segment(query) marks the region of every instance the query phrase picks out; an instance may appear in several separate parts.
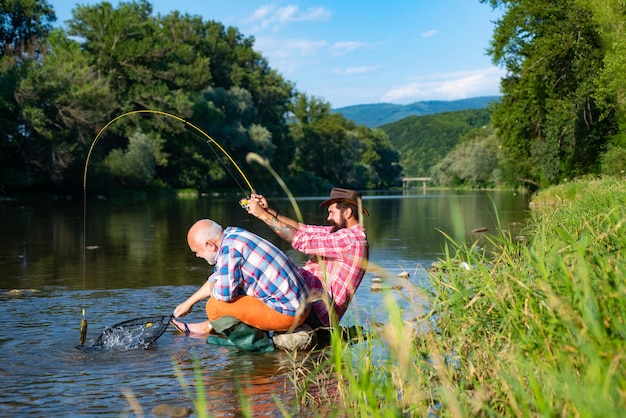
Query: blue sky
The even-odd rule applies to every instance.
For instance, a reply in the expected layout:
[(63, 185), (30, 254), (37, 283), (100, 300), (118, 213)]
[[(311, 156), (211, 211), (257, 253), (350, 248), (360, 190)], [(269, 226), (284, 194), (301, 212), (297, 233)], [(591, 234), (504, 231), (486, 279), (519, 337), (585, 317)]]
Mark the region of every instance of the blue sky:
[[(165, 15), (175, 10), (237, 27), (243, 35), (255, 37), (255, 47), (268, 61), (270, 66), (295, 84), (297, 90), (324, 100), (334, 108), (360, 104), (382, 103), (407, 104), (424, 100), (450, 100), (499, 94), (499, 81), (505, 71), (494, 66), (486, 53), (499, 12), (476, 0), (434, 0), (336, 1), (254, 0), (188, 0), (184, 1), (152, 0), (154, 13)], [(71, 18), (71, 10), (77, 5), (99, 4), (101, 0), (48, 0), (55, 10), (59, 25)], [(109, 0), (116, 8), (119, 0)]]

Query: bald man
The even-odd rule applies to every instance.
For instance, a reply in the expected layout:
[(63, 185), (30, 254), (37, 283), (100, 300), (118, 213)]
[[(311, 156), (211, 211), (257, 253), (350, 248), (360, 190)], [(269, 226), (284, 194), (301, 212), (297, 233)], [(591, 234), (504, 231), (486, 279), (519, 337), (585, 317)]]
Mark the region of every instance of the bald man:
[(207, 298), (206, 309), (208, 321), (199, 323), (189, 324), (176, 320), (171, 321), (179, 330), (184, 331), (187, 335), (206, 336), (212, 331), (211, 321), (215, 321), (225, 316), (233, 317), (250, 326), (265, 331), (285, 331), (296, 327), (302, 323), (309, 311), (304, 306), (308, 294), (306, 285), (298, 267), (279, 249), (268, 241), (242, 228), (230, 227), (223, 229), (221, 225), (210, 219), (203, 219), (196, 222), (188, 231), (187, 240), (191, 251), (215, 267), (214, 272), (200, 289), (175, 308), (174, 317), (179, 318), (189, 313), (195, 304)]

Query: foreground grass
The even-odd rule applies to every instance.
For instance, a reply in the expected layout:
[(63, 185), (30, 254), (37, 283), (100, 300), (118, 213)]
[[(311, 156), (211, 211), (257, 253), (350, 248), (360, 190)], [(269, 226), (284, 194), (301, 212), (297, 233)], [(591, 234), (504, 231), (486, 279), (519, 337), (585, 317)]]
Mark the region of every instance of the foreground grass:
[[(618, 179), (590, 179), (543, 190), (533, 200), (530, 220), (525, 232), (526, 240), (521, 242), (506, 234), (490, 238), (492, 251), (479, 253), (474, 246), (451, 243), (442, 270), (431, 274), (432, 288), (429, 293), (432, 315), (424, 320), (435, 324), (430, 332), (414, 333), (415, 324), (405, 323), (392, 297), (388, 299), (389, 324), (384, 333), (355, 345), (348, 345), (335, 338), (328, 358), (307, 375), (319, 385), (321, 375), (336, 389), (324, 399), (302, 396), (303, 402), (333, 405), (322, 414), (334, 416), (424, 416), (431, 414), (444, 417), (489, 416), (557, 416), (614, 417), (623, 416), (626, 402), (626, 182)], [(312, 386), (301, 380), (297, 384), (306, 391)], [(461, 260), (473, 267), (468, 270), (459, 266)]]

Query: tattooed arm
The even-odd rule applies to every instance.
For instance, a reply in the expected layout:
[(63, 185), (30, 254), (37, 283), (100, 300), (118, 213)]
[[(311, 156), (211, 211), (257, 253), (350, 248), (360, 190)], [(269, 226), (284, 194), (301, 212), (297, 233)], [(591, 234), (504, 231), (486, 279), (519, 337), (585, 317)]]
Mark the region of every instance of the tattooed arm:
[(268, 225), (278, 236), (291, 243), (298, 229), (298, 222), (285, 216), (281, 215), (274, 209), (270, 208), (265, 198), (261, 195), (252, 195), (248, 202), (248, 212)]

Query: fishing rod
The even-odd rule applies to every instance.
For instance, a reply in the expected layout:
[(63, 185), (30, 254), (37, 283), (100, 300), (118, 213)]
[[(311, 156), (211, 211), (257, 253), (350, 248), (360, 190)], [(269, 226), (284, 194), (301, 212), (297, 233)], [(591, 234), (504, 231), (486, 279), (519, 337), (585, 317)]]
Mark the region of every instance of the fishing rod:
[[(237, 170), (245, 182), (249, 189), (251, 194), (255, 193), (254, 188), (242, 170), (234, 160), (218, 142), (201, 129), (192, 123), (176, 115), (158, 110), (145, 109), (126, 112), (116, 117), (107, 123), (98, 133), (92, 142), (88, 152), (85, 164), (83, 176), (83, 241), (83, 277), (83, 302), (82, 317), (80, 325), (80, 331), (79, 348), (83, 346), (86, 338), (88, 324), (85, 315), (85, 308), (84, 291), (86, 287), (86, 201), (87, 174), (90, 159), (95, 146), (102, 136), (105, 131), (112, 125), (121, 119), (132, 115), (143, 114), (148, 114), (165, 116), (180, 122), (189, 127), (207, 139), (206, 144), (213, 144), (224, 154)], [(239, 202), (242, 208), (247, 209), (248, 198), (242, 198)], [(235, 177), (235, 181), (243, 191), (243, 188)], [(226, 170), (232, 175), (229, 169), (223, 164)]]

